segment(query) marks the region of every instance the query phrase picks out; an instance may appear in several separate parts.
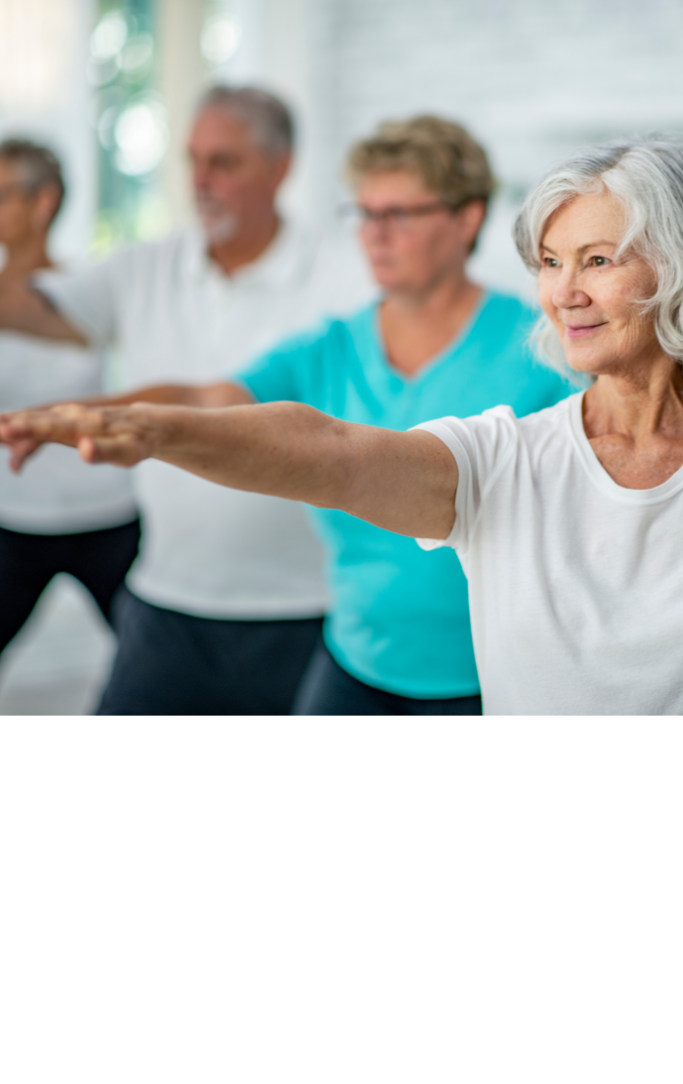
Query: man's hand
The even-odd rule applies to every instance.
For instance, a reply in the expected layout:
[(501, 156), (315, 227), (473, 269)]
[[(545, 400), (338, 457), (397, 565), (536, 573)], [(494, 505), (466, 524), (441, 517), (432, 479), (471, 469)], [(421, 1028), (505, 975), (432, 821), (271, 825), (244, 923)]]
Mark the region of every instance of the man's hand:
[(0, 440), (11, 447), (10, 468), (17, 473), (26, 460), (43, 444), (49, 442), (62, 444), (76, 448), (83, 460), (91, 464), (109, 463), (124, 467), (130, 467), (154, 454), (162, 426), (155, 414), (161, 409), (145, 404), (136, 404), (124, 407), (96, 407), (73, 403), (68, 403), (45, 408), (0, 415)]

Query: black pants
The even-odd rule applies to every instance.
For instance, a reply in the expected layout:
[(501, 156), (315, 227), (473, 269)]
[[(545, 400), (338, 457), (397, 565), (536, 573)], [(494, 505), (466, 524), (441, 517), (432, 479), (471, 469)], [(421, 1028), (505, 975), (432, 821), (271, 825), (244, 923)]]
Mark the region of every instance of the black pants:
[(113, 598), (137, 553), (140, 531), (139, 520), (132, 523), (109, 529), (61, 535), (41, 535), (17, 532), (0, 528), (0, 651), (4, 648), (19, 631), (30, 615), (44, 589), (57, 573), (70, 573), (89, 590), (103, 614), (109, 620)]
[(370, 686), (358, 680), (337, 664), (325, 646), (320, 642), (315, 652), (297, 695), (292, 714), (306, 715), (482, 715), (481, 699), (479, 695), (446, 699), (416, 699), (390, 693)]
[(110, 680), (98, 710), (98, 715), (287, 715), (320, 633), (323, 619), (237, 621), (196, 617), (150, 605), (124, 588), (117, 597), (113, 619), (120, 643)]

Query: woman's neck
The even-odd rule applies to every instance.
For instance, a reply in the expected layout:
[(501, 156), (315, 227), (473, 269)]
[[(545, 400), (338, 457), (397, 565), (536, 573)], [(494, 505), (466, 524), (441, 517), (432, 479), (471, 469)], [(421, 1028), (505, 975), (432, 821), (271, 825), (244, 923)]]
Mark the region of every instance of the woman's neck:
[(412, 375), (446, 348), (465, 326), (480, 300), (482, 288), (468, 280), (464, 275), (449, 279), (421, 292), (397, 291), (390, 293), (380, 305), (380, 326), (386, 354), (391, 364), (401, 372)]
[(657, 358), (628, 370), (598, 377), (596, 382), (586, 393), (584, 400), (584, 422), (589, 440), (616, 433), (637, 443), (655, 434), (679, 435), (683, 438), (683, 373), (679, 364), (661, 352)]
[(614, 481), (624, 488), (641, 490), (654, 488), (666, 482), (683, 464), (683, 376), (677, 363), (662, 354), (649, 368), (635, 366), (628, 372), (601, 374), (594, 385), (585, 393), (583, 404), (583, 425), (587, 437), (599, 462)]
[(32, 237), (14, 245), (6, 246), (7, 258), (0, 274), (0, 286), (7, 287), (16, 284), (26, 279), (35, 271), (54, 266), (47, 253), (45, 236)]

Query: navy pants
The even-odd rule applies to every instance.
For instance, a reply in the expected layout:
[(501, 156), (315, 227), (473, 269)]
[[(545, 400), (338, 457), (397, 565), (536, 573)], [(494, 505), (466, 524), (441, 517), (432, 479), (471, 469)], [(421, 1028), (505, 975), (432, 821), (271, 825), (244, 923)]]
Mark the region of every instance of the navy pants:
[(358, 680), (338, 665), (324, 645), (320, 643), (317, 647), (296, 698), (292, 714), (308, 715), (482, 715), (481, 699), (479, 695), (446, 699), (416, 699), (387, 692), (370, 686)]
[(105, 617), (109, 620), (113, 599), (137, 553), (140, 534), (139, 521), (113, 528), (72, 534), (42, 535), (17, 532), (0, 528), (0, 651), (4, 648), (19, 631), (30, 615), (44, 589), (57, 573), (69, 573), (81, 582), (90, 592)]
[(320, 633), (322, 619), (238, 621), (197, 617), (161, 608), (143, 601), (124, 587), (116, 599), (113, 619), (120, 643), (112, 674), (96, 714), (103, 715), (289, 715), (293, 700)]

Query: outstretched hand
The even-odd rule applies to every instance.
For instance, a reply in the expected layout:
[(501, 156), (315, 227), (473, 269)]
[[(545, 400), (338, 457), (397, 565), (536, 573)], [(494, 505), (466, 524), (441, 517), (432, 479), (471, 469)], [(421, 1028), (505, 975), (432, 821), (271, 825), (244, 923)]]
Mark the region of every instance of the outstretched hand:
[(108, 463), (129, 468), (154, 453), (154, 425), (150, 423), (148, 405), (138, 404), (122, 407), (94, 407), (76, 403), (69, 403), (0, 415), (0, 440), (11, 447), (10, 468), (17, 473), (26, 460), (44, 443), (58, 443), (76, 448), (83, 460), (91, 464)]

